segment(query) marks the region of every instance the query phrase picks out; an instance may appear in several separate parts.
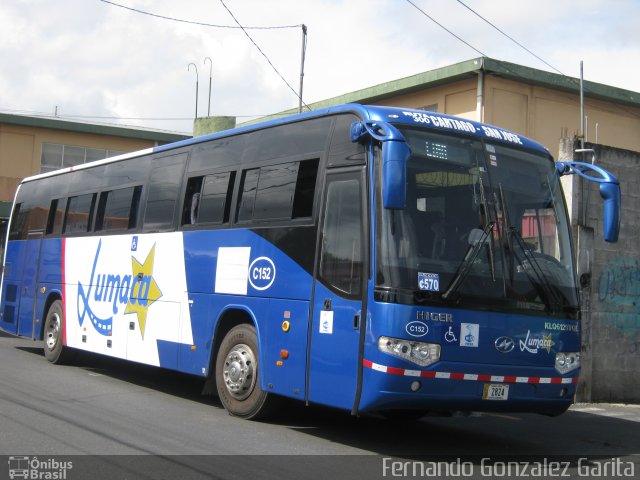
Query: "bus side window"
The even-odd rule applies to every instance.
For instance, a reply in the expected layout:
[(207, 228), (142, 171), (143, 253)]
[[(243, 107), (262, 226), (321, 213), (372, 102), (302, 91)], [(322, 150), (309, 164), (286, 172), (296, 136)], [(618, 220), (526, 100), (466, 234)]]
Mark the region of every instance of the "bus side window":
[(322, 279), (348, 297), (360, 295), (363, 269), (362, 232), (362, 208), (360, 196), (360, 179), (346, 175), (331, 181), (327, 188), (326, 201), (319, 274)]
[(199, 210), (198, 223), (206, 223), (221, 224), (229, 222), (229, 218), (231, 198), (235, 181), (235, 172), (226, 172), (217, 174), (209, 175), (205, 177), (201, 196), (199, 200)]
[(350, 114), (336, 116), (335, 125), (328, 154), (327, 162), (327, 166), (332, 167), (339, 166), (363, 164), (366, 162), (366, 157), (364, 144), (359, 142), (355, 143), (351, 141), (351, 124), (359, 119), (355, 115)]
[(225, 172), (203, 176), (193, 177), (188, 180), (182, 217), (182, 225), (208, 224), (224, 224), (229, 222), (231, 200), (236, 172)]
[(244, 170), (242, 173), (240, 188), (240, 196), (237, 202), (237, 206), (236, 221), (240, 222), (252, 220), (254, 212), (255, 200), (256, 193), (260, 169), (259, 168)]
[(15, 205), (12, 215), (11, 223), (9, 233), (9, 240), (19, 240), (23, 238), (22, 236), (24, 225), (26, 218), (22, 202)]
[(237, 221), (244, 221), (289, 220), (297, 218), (307, 218), (312, 216), (319, 160), (319, 158), (264, 166), (258, 169), (250, 169), (243, 171), (237, 210)]
[(199, 200), (201, 193), (204, 176), (196, 176), (188, 179), (185, 196), (181, 224), (184, 225), (195, 225), (197, 222)]
[(62, 229), (64, 216), (64, 211), (65, 199), (55, 199), (51, 201), (48, 218), (46, 230), (46, 235), (59, 235), (62, 233)]
[(174, 225), (174, 217), (187, 157), (186, 153), (153, 159), (151, 163), (152, 173), (150, 179), (144, 219), (144, 231), (164, 231), (171, 230)]
[(290, 219), (292, 210), (293, 199), (298, 172), (299, 162), (291, 162), (287, 163), (261, 167), (260, 171), (255, 200), (253, 215), (253, 220), (286, 219)]
[(97, 194), (93, 193), (69, 197), (65, 214), (63, 230), (63, 234), (84, 233), (88, 232), (92, 224), (93, 214)]
[(134, 186), (101, 193), (99, 200), (95, 231), (114, 231), (132, 229), (137, 226), (137, 216), (142, 186)]
[(313, 205), (314, 201), (319, 161), (319, 159), (306, 160), (301, 161), (298, 171), (293, 202), (293, 207), (292, 218), (304, 218), (311, 217), (313, 213)]

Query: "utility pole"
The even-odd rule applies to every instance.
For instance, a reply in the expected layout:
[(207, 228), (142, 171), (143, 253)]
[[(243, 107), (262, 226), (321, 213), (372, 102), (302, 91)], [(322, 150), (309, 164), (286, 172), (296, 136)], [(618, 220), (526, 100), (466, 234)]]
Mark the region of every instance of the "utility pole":
[(303, 99), (302, 101), (303, 91), (304, 67), (306, 50), (307, 36), (307, 29), (306, 25), (302, 24), (302, 40), (301, 63), (300, 76), (299, 99), (299, 113), (302, 113), (302, 109)]
[(210, 113), (211, 100), (212, 82), (212, 61), (210, 57), (206, 57), (204, 61), (205, 66), (208, 59), (210, 63), (210, 70), (209, 85), (208, 106), (208, 110), (207, 117), (211, 116)]

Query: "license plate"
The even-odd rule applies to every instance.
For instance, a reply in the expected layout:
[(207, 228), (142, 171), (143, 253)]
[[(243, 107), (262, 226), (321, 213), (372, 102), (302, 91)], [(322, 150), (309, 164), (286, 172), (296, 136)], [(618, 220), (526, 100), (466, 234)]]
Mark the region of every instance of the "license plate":
[(509, 391), (509, 384), (484, 384), (483, 399), (486, 400), (507, 400)]

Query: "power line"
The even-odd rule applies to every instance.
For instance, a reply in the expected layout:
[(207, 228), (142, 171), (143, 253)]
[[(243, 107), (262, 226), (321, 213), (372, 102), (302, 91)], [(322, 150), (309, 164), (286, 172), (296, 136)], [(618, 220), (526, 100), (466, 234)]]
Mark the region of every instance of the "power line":
[[(14, 109), (9, 109), (1, 108), (0, 114), (4, 113), (9, 114), (25, 116), (31, 116), (55, 119), (88, 119), (111, 120), (128, 120), (151, 121), (193, 121), (193, 117), (132, 117), (93, 115), (71, 114), (60, 114), (56, 115), (51, 113), (32, 110)], [(241, 115), (237, 114), (231, 115), (237, 118), (258, 118), (273, 115), (288, 115), (290, 114), (266, 113), (259, 114), (247, 114)]]
[(459, 36), (454, 33), (425, 12), (425, 11), (420, 8), (411, 0), (405, 0), (410, 4), (419, 11), (425, 16), (450, 34), (463, 43), (481, 55), (481, 56), (488, 57), (488, 56), (463, 39)]
[(237, 25), (235, 26), (211, 24), (175, 18), (149, 12), (122, 5), (109, 0), (99, 0), (100, 2), (142, 14), (171, 21), (210, 27), (217, 28), (241, 29), (276, 73), (306, 108), (310, 110), (309, 106), (303, 101), (300, 94), (296, 91), (276, 68), (268, 57), (248, 33), (247, 29), (260, 29), (264, 30), (273, 29), (285, 29), (302, 27), (305, 34), (305, 47), (306, 45), (306, 26), (302, 24), (278, 26), (258, 27), (245, 27), (239, 22), (231, 11), (222, 0), (221, 3), (231, 16)]
[[(130, 117), (108, 116), (85, 115), (67, 114), (55, 116), (51, 115), (45, 115), (54, 118), (67, 118), (90, 119), (104, 119), (127, 120), (172, 121), (193, 121), (194, 117)], [(273, 114), (255, 114), (251, 115), (233, 115), (234, 117), (239, 118), (264, 117)]]
[(228, 12), (236, 23), (242, 30), (243, 32), (252, 43), (266, 60), (271, 67), (275, 72), (282, 80), (300, 101), (307, 109), (311, 110), (309, 106), (303, 101), (302, 101), (301, 97), (277, 69), (268, 57), (253, 39), (246, 30), (240, 23), (235, 16), (227, 6), (223, 0), (220, 0), (220, 2)]
[(127, 10), (161, 19), (190, 24), (215, 28), (238, 29), (258, 29), (262, 30), (277, 29), (283, 29), (298, 28), (302, 26), (301, 24), (295, 25), (271, 26), (258, 26), (246, 27), (227, 25), (220, 25), (181, 19), (157, 14), (122, 5), (109, 0), (99, 0), (100, 2), (125, 9)]
[(484, 21), (510, 40), (529, 53), (549, 67), (564, 76), (565, 74), (555, 67), (544, 60), (529, 49), (517, 41), (491, 22), (460, 0), (456, 0), (459, 3)]

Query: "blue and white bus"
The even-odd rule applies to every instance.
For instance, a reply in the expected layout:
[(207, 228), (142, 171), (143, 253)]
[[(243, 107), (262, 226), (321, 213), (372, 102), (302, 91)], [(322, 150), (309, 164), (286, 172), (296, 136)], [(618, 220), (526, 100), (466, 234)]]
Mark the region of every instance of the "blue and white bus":
[(591, 164), (555, 162), (544, 147), (517, 134), (471, 121), (431, 112), (395, 108), (344, 105), (197, 138), (24, 179), (16, 193), (4, 255), (0, 326), (5, 332), (44, 341), (45, 357), (52, 363), (68, 362), (79, 349), (201, 376), (216, 388), (223, 405), (232, 415), (255, 419), (268, 413), (282, 396), (362, 413), (477, 411), (524, 411), (555, 415), (567, 410), (574, 396), (580, 363), (580, 307), (568, 218), (559, 176), (574, 172), (599, 182), (605, 206), (605, 240), (617, 240), (621, 194), (616, 178)]

